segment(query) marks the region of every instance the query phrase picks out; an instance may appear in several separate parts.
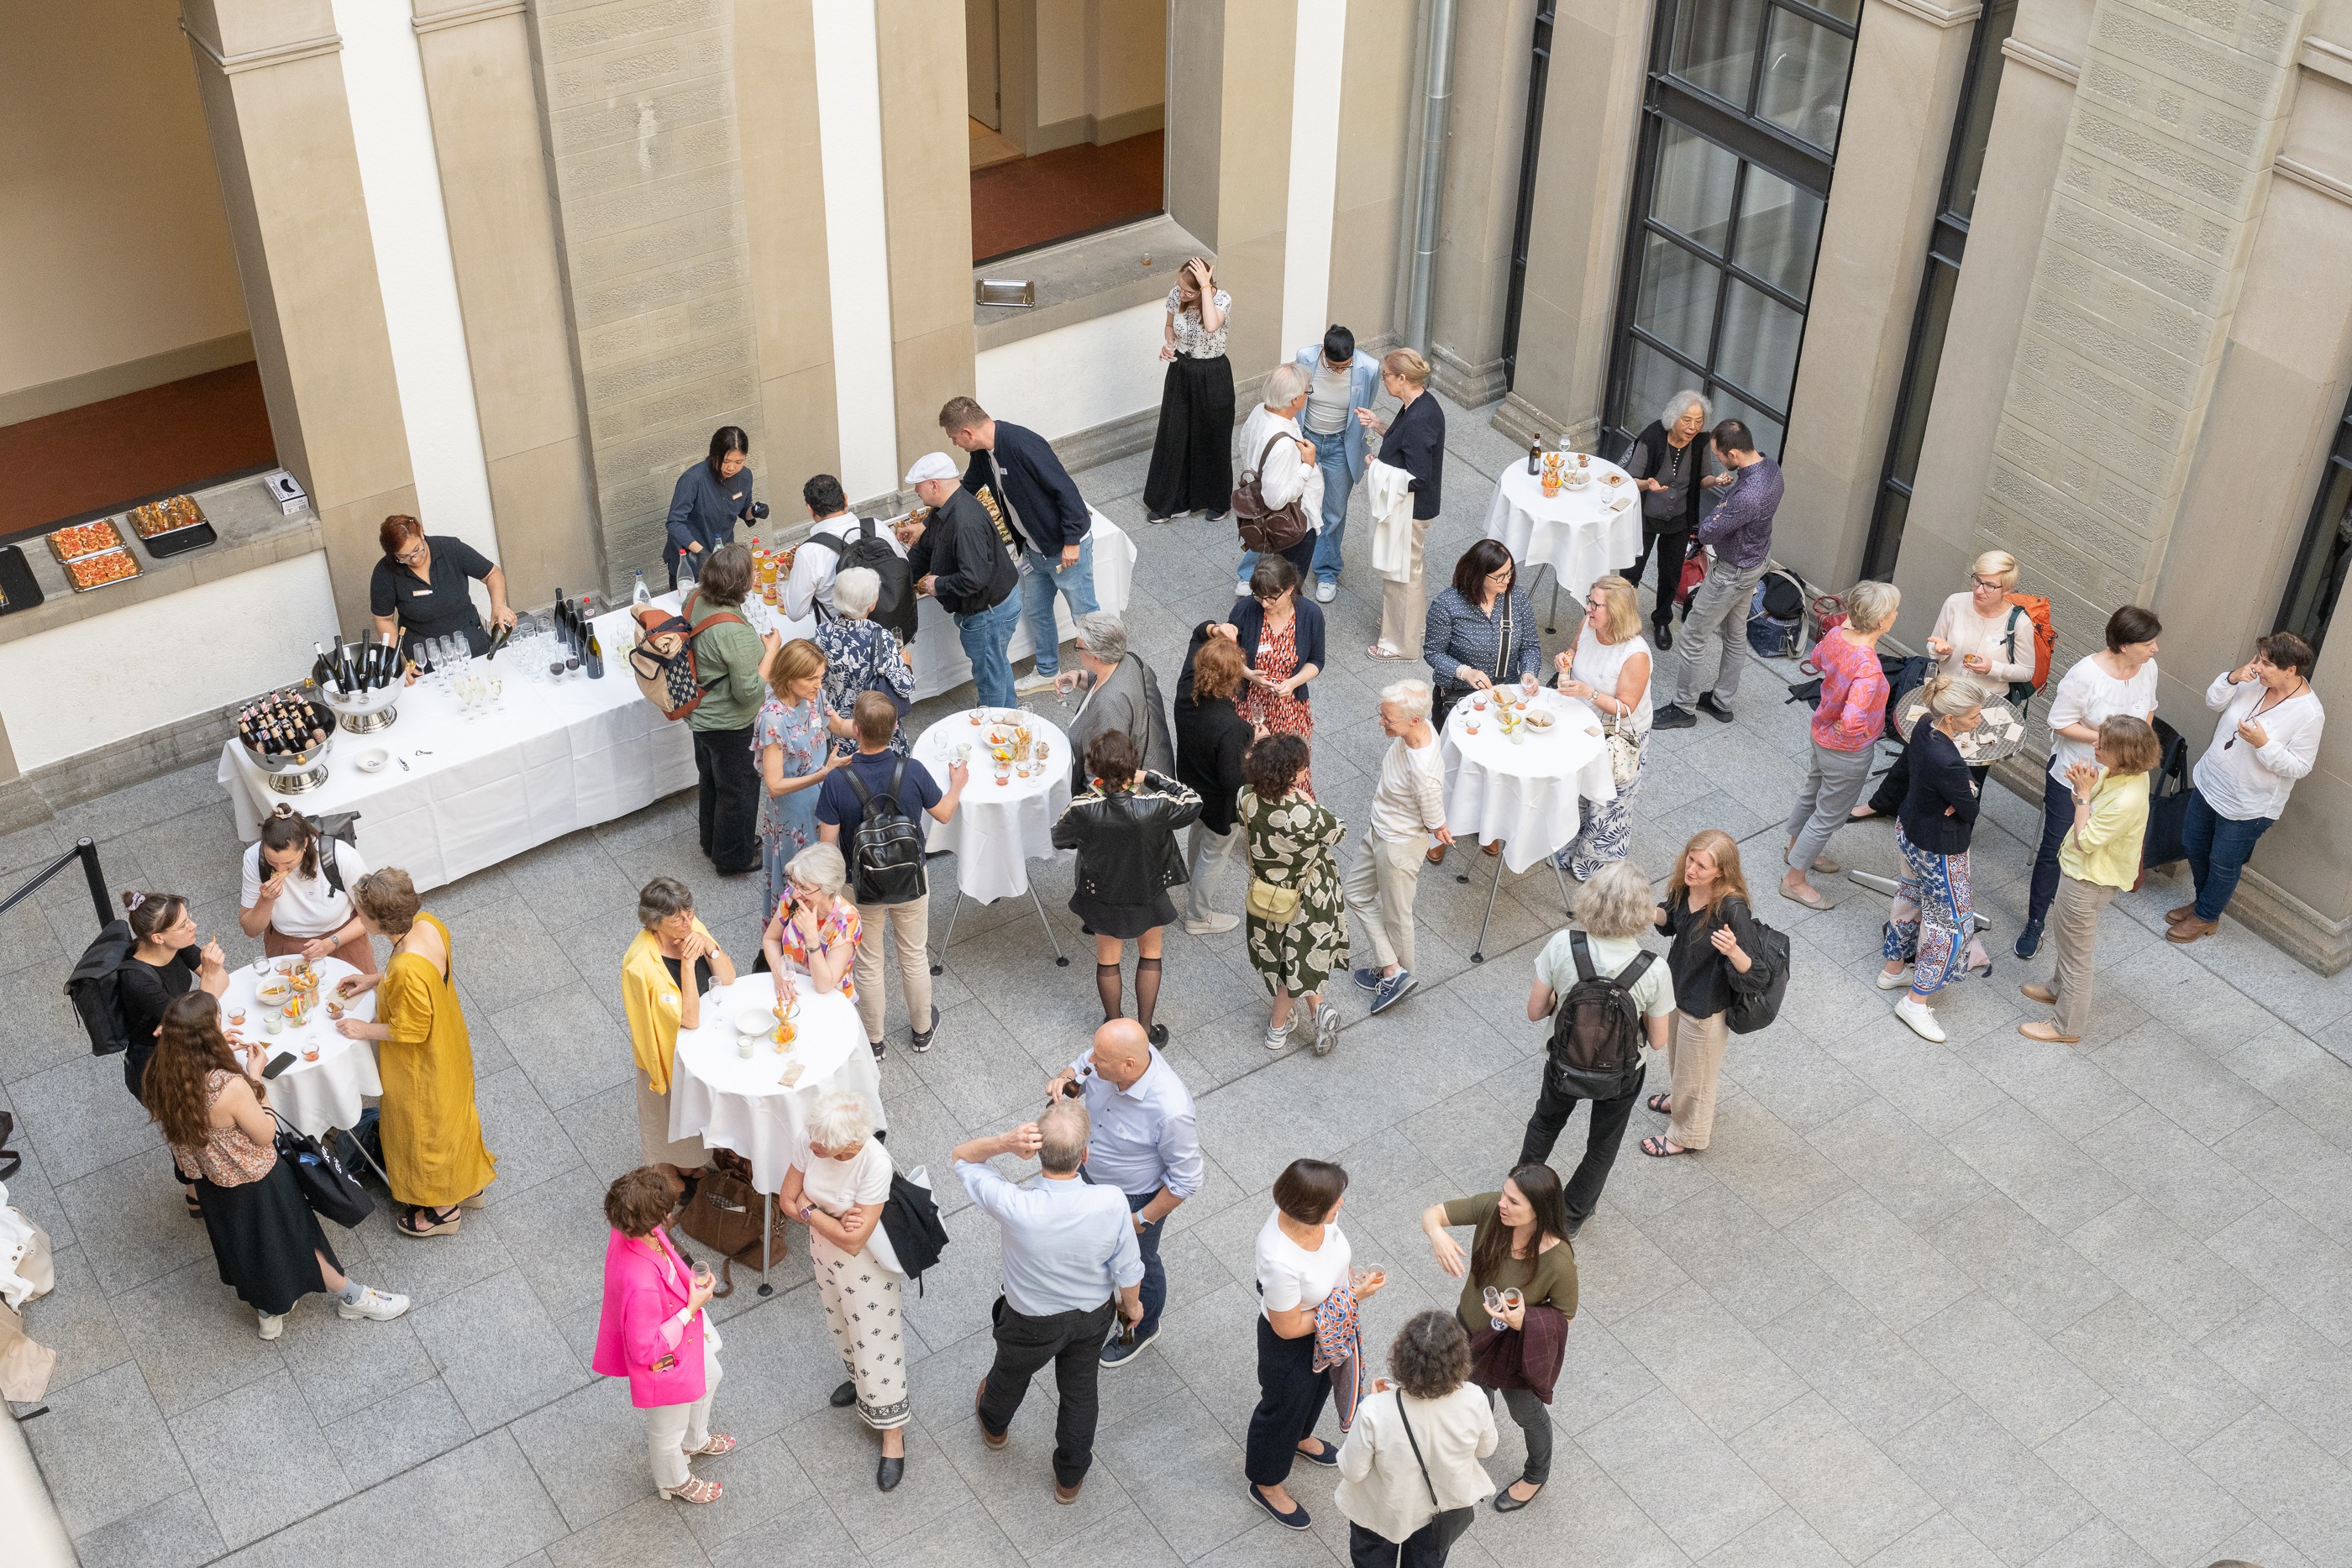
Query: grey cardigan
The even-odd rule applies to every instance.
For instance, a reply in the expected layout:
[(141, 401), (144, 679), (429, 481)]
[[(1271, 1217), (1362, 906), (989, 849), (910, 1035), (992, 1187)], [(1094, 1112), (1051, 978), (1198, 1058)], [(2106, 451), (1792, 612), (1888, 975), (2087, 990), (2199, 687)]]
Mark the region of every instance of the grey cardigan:
[(1071, 748), (1071, 780), (1073, 794), (1082, 794), (1091, 788), (1086, 762), (1087, 747), (1096, 736), (1113, 729), (1123, 730), (1136, 741), (1144, 769), (1173, 778), (1176, 761), (1165, 706), (1153, 671), (1131, 651), (1091, 694), (1067, 731)]

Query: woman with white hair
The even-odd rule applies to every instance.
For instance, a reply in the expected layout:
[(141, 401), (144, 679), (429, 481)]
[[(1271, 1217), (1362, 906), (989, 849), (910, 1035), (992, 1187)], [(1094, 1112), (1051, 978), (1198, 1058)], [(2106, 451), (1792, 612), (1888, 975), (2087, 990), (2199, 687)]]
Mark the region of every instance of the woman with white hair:
[[(902, 720), (911, 705), (913, 650), (904, 647), (894, 631), (868, 619), (879, 596), (880, 578), (872, 569), (853, 567), (839, 570), (833, 586), (834, 606), (838, 618), (822, 618), (812, 640), (826, 660), (823, 688), (825, 701), (839, 715), (854, 714), (857, 694), (870, 689), (890, 698)], [(844, 757), (854, 754), (859, 745), (856, 735), (836, 737), (833, 748)], [(902, 725), (893, 733), (888, 748), (903, 756), (909, 746)]]
[(851, 972), (861, 929), (857, 908), (843, 895), (847, 880), (845, 858), (835, 844), (818, 841), (799, 852), (785, 866), (786, 893), (763, 931), (761, 946), (773, 977), (779, 1004), (788, 1002), (796, 995), (800, 979), (804, 976), (818, 995), (836, 989), (855, 1001), (856, 994)]
[(1161, 410), (1144, 491), (1147, 517), (1156, 524), (1194, 510), (1206, 510), (1213, 520), (1225, 515), (1233, 485), (1230, 443), (1236, 393), (1226, 343), (1230, 296), (1216, 285), (1213, 261), (1200, 256), (1186, 260), (1166, 298), (1160, 361), (1167, 362)]
[(1697, 525), (1703, 491), (1719, 481), (1708, 476), (1707, 443), (1698, 438), (1710, 427), (1714, 416), (1707, 400), (1695, 389), (1676, 392), (1655, 418), (1631, 443), (1619, 461), (1642, 493), (1643, 547), (1626, 577), (1637, 589), (1653, 553), (1659, 562), (1652, 616), (1656, 648), (1663, 651), (1673, 647), (1670, 620), (1692, 531)]
[(1841, 868), (1822, 854), (1828, 841), (1861, 797), (1885, 723), (1890, 689), (1876, 651), (1881, 638), (1893, 624), (1900, 603), (1900, 592), (1890, 583), (1867, 580), (1857, 583), (1846, 596), (1847, 620), (1821, 639), (1808, 659), (1822, 674), (1821, 692), (1811, 725), (1811, 757), (1806, 781), (1787, 822), (1790, 842), (1783, 855), (1788, 868), (1779, 889), (1783, 897), (1819, 910), (1832, 905), (1806, 878), (1810, 869), (1833, 874)]
[[(1975, 677), (1988, 699), (2003, 695), (2004, 686), (2032, 679), (2035, 667), (2035, 624), (2021, 607), (2009, 603), (2007, 596), (2020, 580), (2020, 565), (2008, 552), (1997, 549), (1984, 552), (1972, 562), (1969, 590), (1948, 596), (1926, 643), (1928, 654), (1942, 671)], [(1912, 761), (1906, 750), (1891, 768), (1869, 800), (1850, 812), (1855, 821), (1896, 814), (1907, 793)], [(1899, 706), (1907, 706), (1907, 688), (1896, 691), (1894, 700)], [(1988, 769), (1972, 769), (1977, 783), (1981, 786)]]
[(1991, 962), (1974, 927), (1969, 856), (1972, 829), (1979, 810), (1979, 786), (1957, 748), (1956, 738), (1978, 725), (1988, 692), (1976, 678), (1948, 670), (1926, 686), (1927, 707), (1910, 736), (1911, 781), (1898, 816), (1896, 843), (1906, 868), (1892, 906), (1883, 942), (1884, 970), (1875, 981), (1882, 990), (1902, 989), (1906, 965), (1914, 968), (1908, 993), (1895, 1008), (1896, 1016), (1922, 1038), (1940, 1044), (1947, 1036), (1930, 1009), (1930, 998), (1966, 969), (1990, 976)]
[(1380, 693), (1379, 721), (1381, 733), (1391, 738), (1371, 799), (1365, 834), (1342, 887), (1347, 906), (1365, 928), (1373, 953), (1372, 964), (1354, 972), (1355, 984), (1373, 996), (1370, 1011), (1381, 1013), (1415, 987), (1413, 904), (1424, 851), (1433, 836), (1443, 849), (1453, 841), (1444, 805), (1444, 768), (1432, 716), (1432, 691), (1427, 682), (1410, 680), (1394, 683)]
[(1097, 610), (1077, 617), (1074, 644), (1081, 669), (1058, 674), (1055, 689), (1063, 694), (1084, 687), (1087, 694), (1076, 716), (1066, 728), (1071, 751), (1070, 779), (1073, 795), (1085, 793), (1090, 781), (1085, 760), (1093, 739), (1111, 730), (1124, 731), (1134, 742), (1143, 768), (1168, 776), (1175, 772), (1174, 748), (1166, 709), (1154, 672), (1129, 646), (1124, 623), (1116, 612)]
[[(1260, 405), (1252, 411), (1241, 432), (1240, 447), (1244, 470), (1257, 473), (1261, 498), (1270, 507), (1281, 507), (1296, 501), (1307, 524), (1307, 531), (1294, 544), (1279, 552), (1295, 569), (1303, 582), (1309, 575), (1321, 526), (1323, 478), (1313, 444), (1298, 423), (1312, 383), (1309, 371), (1294, 362), (1284, 362), (1268, 375)], [(1244, 550), (1237, 570), (1237, 596), (1245, 594), (1260, 552)]]
[(1596, 580), (1586, 597), (1586, 612), (1575, 649), (1556, 655), (1558, 690), (1591, 706), (1611, 730), (1629, 734), (1636, 747), (1633, 776), (1617, 786), (1614, 799), (1605, 805), (1585, 805), (1578, 836), (1556, 852), (1553, 860), (1580, 882), (1590, 881), (1602, 866), (1624, 860), (1632, 830), (1631, 802), (1643, 778), (1653, 716), (1650, 685), (1653, 661), (1649, 646), (1639, 632), (1641, 622), (1634, 581), (1612, 574)]
[(809, 1228), (812, 1263), (825, 1320), (848, 1377), (829, 1396), (834, 1408), (855, 1406), (865, 1425), (881, 1434), (881, 1456), (877, 1479), (880, 1490), (891, 1491), (904, 1476), (905, 1427), (910, 1416), (901, 1309), (904, 1278), (880, 1224), (881, 1210), (890, 1193), (894, 1165), (876, 1135), (876, 1115), (865, 1098), (856, 1092), (836, 1091), (820, 1099), (776, 1198), (778, 1211)]

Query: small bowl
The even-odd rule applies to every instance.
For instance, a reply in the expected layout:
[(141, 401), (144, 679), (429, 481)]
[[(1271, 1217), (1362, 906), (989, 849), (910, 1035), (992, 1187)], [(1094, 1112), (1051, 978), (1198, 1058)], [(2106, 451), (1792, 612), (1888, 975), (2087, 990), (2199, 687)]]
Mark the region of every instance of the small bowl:
[(266, 1007), (282, 1004), (293, 995), (293, 988), (290, 984), (281, 980), (265, 984), (257, 989), (257, 999)]
[(776, 1027), (777, 1018), (772, 1007), (744, 1010), (736, 1016), (735, 1026), (739, 1035), (755, 1037), (770, 1034)]
[(356, 765), (363, 773), (374, 773), (388, 766), (391, 758), (388, 749), (382, 747), (375, 747), (361, 753), (355, 759)]

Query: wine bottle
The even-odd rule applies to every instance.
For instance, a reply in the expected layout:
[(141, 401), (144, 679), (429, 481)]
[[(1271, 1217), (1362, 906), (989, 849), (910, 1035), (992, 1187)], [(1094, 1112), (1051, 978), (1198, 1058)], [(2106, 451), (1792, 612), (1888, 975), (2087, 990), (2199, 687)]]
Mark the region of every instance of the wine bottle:
[(601, 642), (592, 629), (586, 645), (586, 652), (583, 662), (587, 673), (592, 678), (601, 679), (604, 673)]
[(313, 681), (322, 691), (332, 679), (332, 673), (322, 642), (314, 642), (314, 661), (310, 674)]

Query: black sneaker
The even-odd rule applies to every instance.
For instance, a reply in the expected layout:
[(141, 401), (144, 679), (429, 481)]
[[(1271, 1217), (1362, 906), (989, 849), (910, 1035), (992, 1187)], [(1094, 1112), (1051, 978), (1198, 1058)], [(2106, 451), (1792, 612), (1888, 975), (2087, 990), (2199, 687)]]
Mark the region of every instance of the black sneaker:
[(2013, 946), (2016, 956), (2021, 959), (2031, 959), (2040, 947), (2045, 923), (2039, 919), (2028, 920)]
[(1696, 727), (1696, 715), (1672, 703), (1655, 710), (1652, 725), (1653, 729), (1677, 729)]
[(1733, 711), (1716, 699), (1711, 692), (1699, 697), (1696, 705), (1697, 710), (1720, 722), (1728, 723), (1733, 722), (1735, 717)]
[(929, 1010), (929, 1027), (924, 1030), (910, 1032), (910, 1049), (918, 1054), (929, 1051), (940, 1020), (939, 1009), (934, 1004)]

